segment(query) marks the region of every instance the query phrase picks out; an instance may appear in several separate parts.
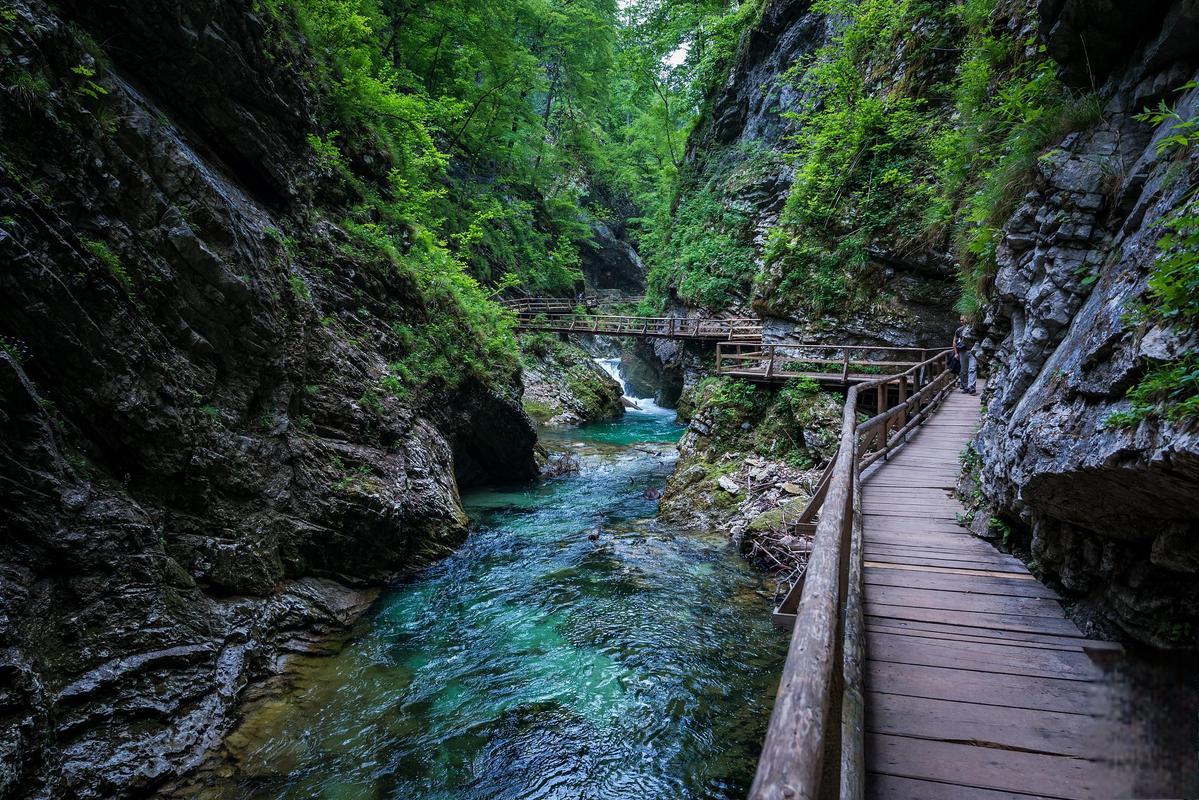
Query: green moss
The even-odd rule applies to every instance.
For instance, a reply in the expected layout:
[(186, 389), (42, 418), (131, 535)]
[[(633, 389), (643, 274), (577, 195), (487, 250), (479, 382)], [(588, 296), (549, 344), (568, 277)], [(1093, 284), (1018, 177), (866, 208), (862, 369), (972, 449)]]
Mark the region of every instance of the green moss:
[(808, 503), (806, 498), (795, 498), (783, 502), (778, 506), (764, 512), (749, 522), (748, 531), (752, 533), (762, 533), (782, 529), (785, 522), (794, 522), (802, 512)]
[(752, 453), (769, 458), (786, 461), (796, 467), (807, 468), (820, 461), (829, 454), (813, 448), (807, 440), (814, 436), (828, 443), (835, 443), (842, 412), (840, 399), (807, 379), (794, 380), (777, 389), (759, 386), (740, 380), (715, 377), (703, 380), (694, 392), (692, 417), (701, 419), (712, 428), (704, 447), (710, 460), (732, 452), (741, 456)]

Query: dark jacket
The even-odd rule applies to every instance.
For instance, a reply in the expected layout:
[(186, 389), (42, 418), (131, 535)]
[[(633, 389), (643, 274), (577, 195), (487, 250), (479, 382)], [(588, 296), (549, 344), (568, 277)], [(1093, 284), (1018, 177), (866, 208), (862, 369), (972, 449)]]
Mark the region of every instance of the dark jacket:
[(960, 353), (964, 353), (968, 352), (974, 343), (974, 336), (972, 327), (969, 325), (963, 325), (955, 330), (953, 344), (954, 348)]

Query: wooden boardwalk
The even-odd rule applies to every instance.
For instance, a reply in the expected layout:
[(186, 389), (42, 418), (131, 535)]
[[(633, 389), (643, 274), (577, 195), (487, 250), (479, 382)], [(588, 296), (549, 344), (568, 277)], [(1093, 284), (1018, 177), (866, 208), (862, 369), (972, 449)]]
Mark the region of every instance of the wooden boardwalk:
[(870, 797), (981, 800), (1033, 797), (1084, 798), (1129, 796), (1112, 759), (1119, 748), (1103, 673), (1091, 656), (1119, 646), (1088, 640), (1065, 615), (1057, 595), (1039, 583), (1019, 560), (970, 535), (956, 520), (963, 509), (952, 493), (960, 473), (959, 454), (979, 424), (979, 399), (955, 391), (909, 442), (862, 477), (863, 578), (866, 796)]

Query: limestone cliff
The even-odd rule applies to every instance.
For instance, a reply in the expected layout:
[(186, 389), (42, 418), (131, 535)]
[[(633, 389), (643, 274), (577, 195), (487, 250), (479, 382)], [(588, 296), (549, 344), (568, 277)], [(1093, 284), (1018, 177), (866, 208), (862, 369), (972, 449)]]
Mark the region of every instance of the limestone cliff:
[(1128, 633), (1148, 642), (1199, 645), (1199, 434), (1194, 421), (1150, 419), (1129, 427), (1113, 424), (1112, 415), (1129, 407), (1124, 395), (1154, 365), (1197, 347), (1196, 332), (1134, 317), (1137, 306), (1148, 301), (1147, 283), (1166, 221), (1193, 197), (1199, 171), (1199, 152), (1158, 147), (1174, 126), (1170, 120), (1157, 125), (1136, 119), (1136, 114), (1165, 100), (1184, 120), (1199, 115), (1199, 89), (1175, 90), (1199, 77), (1199, 13), (1191, 2), (1161, 3), (1136, 14), (1135, 25), (1118, 14), (1092, 13), (1094, 3), (1042, 1), (1040, 24), (1049, 48), (1078, 83), (1095, 83), (1104, 106), (1101, 121), (1056, 143), (1039, 162), (1037, 180), (1004, 227), (997, 254), (999, 268), (985, 315), (981, 353), (991, 372), (986, 398), (987, 414), (977, 443), (983, 460), (982, 487), (999, 515), (1029, 534), (1033, 558), (1044, 573), (1059, 580), (1071, 593), (1087, 598)]
[[(690, 141), (674, 221), (680, 229), (696, 217), (730, 241), (715, 272), (670, 272), (669, 299), (728, 295), (733, 308), (751, 308), (767, 316), (767, 338), (794, 335), (933, 346), (945, 342), (954, 324), (955, 274), (961, 273), (963, 309), (980, 309), (979, 352), (989, 376), (986, 418), (978, 440), (982, 491), (993, 511), (976, 519), (976, 530), (1007, 529), (1026, 536), (1037, 567), (1140, 640), (1194, 647), (1199, 641), (1199, 511), (1199, 438), (1193, 417), (1135, 413), (1127, 393), (1164, 364), (1194, 364), (1195, 326), (1153, 313), (1149, 274), (1163, 256), (1159, 241), (1182, 211), (1194, 214), (1199, 148), (1176, 140), (1199, 119), (1199, 15), (1193, 3), (1167, 0), (1133, 6), (1083, 0), (1032, 0), (922, 7), (844, 3), (845, 18), (815, 13), (805, 0), (772, 0), (744, 36), (726, 82), (714, 90)], [(822, 174), (809, 174), (804, 200), (826, 204), (796, 217), (819, 230), (811, 247), (803, 225), (787, 224), (785, 208), (810, 155), (880, 182), (838, 183), (832, 200), (819, 191)], [(794, 313), (823, 282), (849, 274), (860, 299), (827, 313)], [(840, 130), (839, 112), (856, 138), (845, 161), (837, 161), (835, 135), (826, 151), (804, 147), (805, 138)], [(920, 219), (920, 202), (913, 203), (906, 235), (886, 210), (928, 189), (930, 214)], [(697, 380), (682, 353), (641, 353), (646, 363)], [(849, 69), (851, 89), (834, 105), (838, 76), (804, 77), (832, 62)], [(1193, 375), (1180, 368), (1170, 389), (1193, 404)], [(769, 260), (770, 240), (800, 241), (791, 259)], [(860, 169), (873, 151), (886, 153), (881, 172)], [(967, 165), (963, 175), (939, 170), (937, 157)], [(1173, 115), (1149, 120), (1142, 112), (1164, 104)], [(871, 223), (871, 239), (857, 243), (858, 222)], [(855, 12), (858, 34), (843, 37)], [(1020, 136), (989, 138), (1006, 126)]]
[[(770, 0), (764, 3), (757, 22), (744, 34), (725, 82), (710, 92), (703, 115), (689, 139), (676, 220), (678, 225), (702, 218), (709, 229), (729, 235), (733, 252), (721, 257), (716, 272), (722, 271), (735, 305), (765, 317), (767, 338), (831, 339), (903, 346), (936, 346), (946, 341), (953, 326), (954, 268), (943, 243), (933, 238), (916, 249), (885, 236), (868, 244), (869, 255), (856, 280), (871, 287), (869, 304), (850, 304), (831, 313), (814, 314), (796, 305), (797, 293), (786, 287), (786, 268), (768, 258), (769, 239), (779, 233), (778, 225), (795, 177), (795, 164), (788, 156), (806, 132), (798, 115), (825, 102), (804, 86), (803, 73), (838, 31), (839, 19), (812, 11), (810, 0)], [(930, 86), (945, 77), (925, 65), (908, 63), (901, 51), (879, 66), (870, 90), (880, 96), (915, 86)], [(930, 90), (927, 102), (944, 104), (945, 98)], [(941, 59), (942, 70), (953, 65), (951, 59)], [(950, 36), (949, 30), (936, 30), (934, 36)]]
[(0, 138), (0, 298), (0, 735), (0, 797), (118, 797), (143, 794), (196, 762), (223, 735), (243, 686), (277, 668), (279, 657), (347, 624), (370, 598), (369, 587), (442, 554), (466, 534), (456, 483), (533, 475), (534, 431), (518, 405), (518, 376), (407, 390), (387, 367), (436, 309), (390, 262), (355, 251), (335, 221), (337, 198), (314, 199), (314, 165), (307, 138), (318, 101), (304, 75), (303, 53), (275, 48), (248, 2), (19, 2), (0, 9)]

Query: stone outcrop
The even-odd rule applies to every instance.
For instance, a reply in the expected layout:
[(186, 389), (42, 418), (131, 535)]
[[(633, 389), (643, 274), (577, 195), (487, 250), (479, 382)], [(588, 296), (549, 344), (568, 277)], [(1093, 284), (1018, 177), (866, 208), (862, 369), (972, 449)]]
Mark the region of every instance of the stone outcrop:
[[(1128, 407), (1124, 395), (1152, 365), (1199, 346), (1194, 333), (1131, 320), (1130, 313), (1146, 299), (1148, 273), (1158, 256), (1162, 224), (1194, 190), (1199, 155), (1157, 149), (1171, 124), (1154, 127), (1133, 116), (1165, 99), (1185, 119), (1199, 115), (1199, 89), (1177, 94), (1174, 89), (1199, 77), (1199, 11), (1186, 2), (1137, 7), (1135, 26), (1111, 28), (1121, 17), (1095, 13), (1091, 3), (1041, 2), (1042, 22), (1050, 52), (1063, 60), (1067, 76), (1081, 69), (1080, 30), (1095, 69), (1107, 80), (1098, 87), (1104, 106), (1100, 122), (1063, 139), (1039, 162), (1037, 180), (1004, 229), (980, 350), (990, 370), (985, 421), (977, 442), (983, 461), (982, 488), (1000, 516), (1018, 523), (1029, 534), (1032, 555), (1040, 569), (1074, 595), (1084, 597), (1132, 636), (1154, 643), (1196, 647), (1199, 639), (1199, 432), (1194, 423), (1149, 420), (1129, 429), (1108, 423), (1109, 416)], [(1128, 31), (1145, 31), (1139, 40)]]
[(621, 353), (621, 368), (631, 394), (637, 397), (652, 397), (662, 408), (675, 408), (686, 386), (693, 386), (702, 378), (712, 357), (710, 345), (665, 339), (638, 339), (633, 341), (632, 346)]
[(783, 390), (715, 377), (686, 392), (679, 405), (679, 419), (689, 424), (679, 444), (679, 461), (663, 493), (659, 511), (660, 517), (688, 528), (722, 530), (746, 553), (759, 553), (766, 568), (778, 567), (754, 548), (786, 535), (785, 518), (794, 519), (802, 510), (821, 471), (835, 450), (843, 399), (813, 386)]
[(0, 70), (4, 87), (0, 163), (0, 345), (0, 797), (139, 797), (197, 762), (221, 738), (245, 685), (278, 669), (281, 657), (344, 627), (373, 596), (370, 587), (447, 552), (467, 531), (456, 483), (535, 474), (533, 428), (519, 407), (517, 375), (437, 390), (418, 403), (376, 392), (394, 343), (388, 319), (419, 327), (424, 312), (418, 290), (386, 263), (346, 253), (344, 234), (312, 200), (311, 157), (304, 137), (315, 101), (301, 80), (302, 64), (269, 56), (261, 22), (246, 3), (163, 0), (57, 4), (19, 0), (0, 11)]
[(592, 225), (592, 239), (580, 246), (581, 265), (588, 294), (636, 295), (644, 292), (645, 286), (646, 269), (633, 245), (626, 239), (623, 225), (595, 221)]
[(544, 333), (522, 336), (523, 381), (524, 391), (522, 402), (529, 416), (546, 426), (563, 426), (618, 418), (625, 412), (620, 384), (601, 368), (589, 354), (575, 344), (554, 339)]

